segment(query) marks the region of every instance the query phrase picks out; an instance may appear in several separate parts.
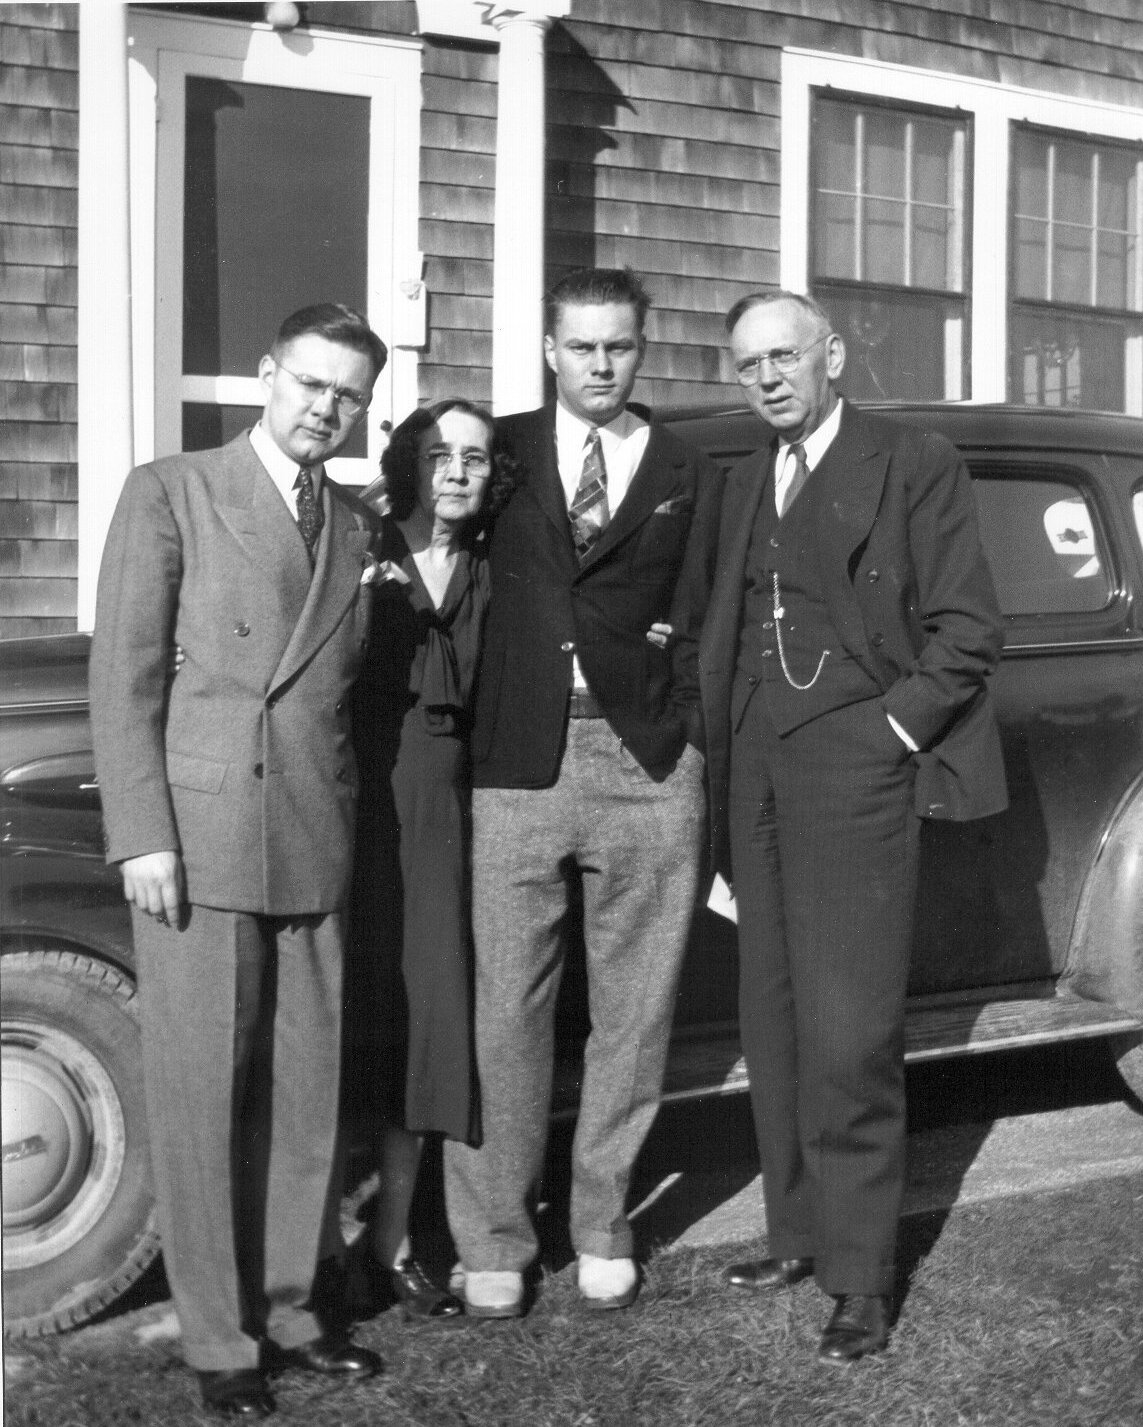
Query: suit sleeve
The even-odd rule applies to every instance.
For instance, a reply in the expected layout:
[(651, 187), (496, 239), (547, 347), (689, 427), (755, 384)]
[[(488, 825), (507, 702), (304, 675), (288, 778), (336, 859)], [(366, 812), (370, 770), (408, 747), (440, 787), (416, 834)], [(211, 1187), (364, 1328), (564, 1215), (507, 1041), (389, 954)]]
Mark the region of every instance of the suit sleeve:
[(170, 664), (182, 569), (181, 539), (166, 488), (152, 467), (139, 467), (128, 476), (110, 526), (101, 562), (90, 670), (91, 713), (95, 755), (108, 842), (108, 861), (115, 862), (153, 851), (181, 850), (166, 773), (164, 728)]
[(916, 608), (909, 611), (918, 648), (911, 668), (884, 694), (884, 708), (924, 749), (938, 739), (959, 712), (980, 693), (987, 675), (996, 667), (1003, 643), (1002, 620), (979, 535), (971, 479), (956, 449), (939, 435), (925, 436), (909, 494), (908, 525), (909, 551), (916, 579)]
[(725, 480), (723, 471), (706, 458), (695, 456), (696, 488), (695, 508), (679, 579), (676, 585), (669, 618), (674, 634), (671, 649), (672, 665), (671, 703), (686, 729), (688, 741), (701, 750), (705, 743), (701, 710), (698, 665), (699, 642), (715, 575), (722, 498)]

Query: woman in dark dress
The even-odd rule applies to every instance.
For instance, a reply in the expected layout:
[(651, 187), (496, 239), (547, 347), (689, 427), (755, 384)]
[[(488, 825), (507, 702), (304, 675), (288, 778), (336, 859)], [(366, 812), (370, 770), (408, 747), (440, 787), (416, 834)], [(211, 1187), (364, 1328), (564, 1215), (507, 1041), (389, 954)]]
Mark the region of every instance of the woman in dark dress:
[(468, 716), (488, 595), (488, 576), (478, 529), (512, 489), (514, 464), (506, 452), (495, 450), (491, 417), (482, 409), (455, 398), (416, 411), (396, 428), (382, 460), (382, 479), (364, 495), (383, 494), (386, 508), (373, 590), (373, 635), (355, 695), (355, 738), (362, 777), (351, 925), (358, 1018), (381, 1023), (379, 1190), (370, 1228), (350, 1260), (364, 1268), (374, 1293), (403, 1303), (407, 1317), (448, 1318), (461, 1312), (460, 1301), (434, 1285), (412, 1256), (407, 1223), (425, 1134), (440, 1134), (473, 1144), (479, 1140), (479, 1112), (471, 1034), (469, 883), (469, 815)]

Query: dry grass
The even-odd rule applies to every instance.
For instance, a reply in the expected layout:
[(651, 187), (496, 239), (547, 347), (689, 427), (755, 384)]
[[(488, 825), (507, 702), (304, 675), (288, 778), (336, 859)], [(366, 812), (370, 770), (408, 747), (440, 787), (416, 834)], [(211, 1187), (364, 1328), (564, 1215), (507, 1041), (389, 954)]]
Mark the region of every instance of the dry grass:
[[(362, 1327), (360, 1338), (385, 1356), (385, 1376), (345, 1391), (299, 1377), (281, 1378), (276, 1390), (282, 1427), (694, 1427), (756, 1427), (760, 1424), (883, 1427), (1043, 1427), (1134, 1427), (1143, 1420), (1143, 1177), (1103, 1181), (1066, 1192), (993, 1202), (906, 1222), (902, 1233), (907, 1292), (889, 1351), (846, 1371), (818, 1366), (814, 1352), (829, 1304), (811, 1283), (767, 1300), (737, 1297), (720, 1285), (719, 1270), (742, 1250), (668, 1251), (652, 1256), (640, 1302), (626, 1314), (590, 1316), (577, 1307), (571, 1270), (544, 1276), (533, 1312), (521, 1322), (472, 1324), (453, 1329), (406, 1327), (393, 1311)], [(170, 1338), (141, 1342), (138, 1333), (162, 1318), (168, 1305), (157, 1304), (63, 1338), (13, 1348), (8, 1354), (7, 1427), (119, 1427), (129, 1424), (208, 1424)]]

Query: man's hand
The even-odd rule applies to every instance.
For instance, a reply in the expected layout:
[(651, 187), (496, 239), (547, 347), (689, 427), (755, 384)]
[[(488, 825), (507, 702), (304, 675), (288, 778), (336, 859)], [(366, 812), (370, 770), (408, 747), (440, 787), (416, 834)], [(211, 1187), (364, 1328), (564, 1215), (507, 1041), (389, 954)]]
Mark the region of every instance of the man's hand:
[(175, 851), (160, 851), (127, 859), (120, 863), (126, 899), (140, 911), (156, 917), (164, 925), (179, 926), (181, 905), (185, 899), (185, 877), (181, 855)]

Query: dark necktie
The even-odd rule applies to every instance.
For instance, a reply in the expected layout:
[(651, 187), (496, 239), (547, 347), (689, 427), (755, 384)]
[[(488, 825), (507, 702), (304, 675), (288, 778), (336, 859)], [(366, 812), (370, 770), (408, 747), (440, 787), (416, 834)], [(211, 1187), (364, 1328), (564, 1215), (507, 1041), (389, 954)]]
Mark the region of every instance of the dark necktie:
[(609, 511), (606, 486), (607, 478), (599, 431), (591, 427), (586, 444), (582, 472), (569, 510), (575, 547), (581, 563), (587, 558), (609, 521)]
[(294, 487), (297, 492), (297, 517), (299, 530), (305, 542), (312, 565), (314, 558), (314, 552), (324, 521), (322, 509), (315, 497), (312, 475), (308, 468), (301, 466)]
[(794, 473), (787, 486), (784, 497), (778, 507), (779, 518), (788, 510), (806, 482), (809, 474), (804, 446), (800, 443), (792, 443), (790, 449), (793, 453), (795, 461)]

